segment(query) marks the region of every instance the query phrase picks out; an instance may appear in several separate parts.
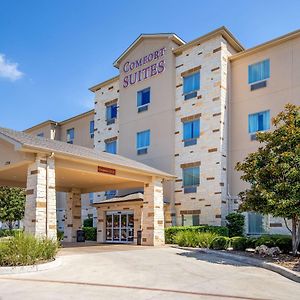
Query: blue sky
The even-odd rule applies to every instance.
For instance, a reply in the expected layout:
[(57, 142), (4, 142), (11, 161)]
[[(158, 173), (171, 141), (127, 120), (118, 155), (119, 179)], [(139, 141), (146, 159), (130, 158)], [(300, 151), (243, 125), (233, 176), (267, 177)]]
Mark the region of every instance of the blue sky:
[(93, 108), (93, 95), (87, 88), (118, 74), (118, 70), (112, 66), (113, 61), (119, 56), (140, 33), (176, 32), (184, 41), (189, 41), (223, 25), (227, 26), (246, 48), (251, 47), (294, 30), (300, 29), (300, 0), (289, 0), (284, 2), (279, 0), (241, 1), (234, 0), (230, 1), (192, 1), (160, 0), (143, 1), (129, 0), (125, 1), (67, 0), (0, 0), (0, 126), (21, 130), (48, 119), (60, 121)]

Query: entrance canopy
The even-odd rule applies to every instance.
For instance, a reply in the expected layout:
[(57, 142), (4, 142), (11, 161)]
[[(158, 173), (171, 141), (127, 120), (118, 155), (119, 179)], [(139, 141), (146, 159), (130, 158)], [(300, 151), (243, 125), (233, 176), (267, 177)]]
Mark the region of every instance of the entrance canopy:
[(133, 160), (117, 155), (103, 152), (98, 150), (70, 144), (63, 142), (35, 136), (5, 128), (0, 128), (0, 186), (14, 186), (26, 188), (28, 167), (31, 164), (36, 161), (36, 155), (41, 155), (55, 159), (55, 181), (56, 191), (68, 192), (73, 188), (81, 189), (81, 193), (98, 192), (113, 189), (122, 189), (143, 187), (145, 183), (151, 182), (154, 178), (158, 178), (162, 180), (171, 180), (175, 178), (174, 176)]

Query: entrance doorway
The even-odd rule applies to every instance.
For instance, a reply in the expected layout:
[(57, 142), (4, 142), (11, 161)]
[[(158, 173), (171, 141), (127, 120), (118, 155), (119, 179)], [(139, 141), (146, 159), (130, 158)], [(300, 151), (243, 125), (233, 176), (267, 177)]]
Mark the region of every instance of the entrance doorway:
[(132, 243), (134, 240), (134, 216), (133, 212), (129, 211), (123, 212), (117, 211), (119, 212), (107, 212), (106, 215), (106, 242), (123, 243)]

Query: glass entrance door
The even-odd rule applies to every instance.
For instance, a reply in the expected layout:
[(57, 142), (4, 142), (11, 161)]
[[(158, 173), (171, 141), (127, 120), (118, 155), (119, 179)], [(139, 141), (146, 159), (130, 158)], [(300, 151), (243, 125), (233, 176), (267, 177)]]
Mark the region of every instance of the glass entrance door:
[(106, 242), (125, 243), (129, 243), (134, 241), (134, 214), (131, 212), (110, 212), (106, 213)]

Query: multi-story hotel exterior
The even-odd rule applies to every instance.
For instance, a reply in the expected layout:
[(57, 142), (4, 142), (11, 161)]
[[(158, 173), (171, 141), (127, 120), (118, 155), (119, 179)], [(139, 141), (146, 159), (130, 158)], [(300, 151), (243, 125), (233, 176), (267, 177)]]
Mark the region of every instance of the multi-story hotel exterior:
[[(89, 89), (95, 94), (95, 108), (84, 125), (89, 128), (94, 112), (94, 144), (77, 142), (82, 145), (121, 155), (154, 167), (177, 177), (175, 181), (164, 182), (163, 191), (165, 226), (206, 224), (213, 225), (223, 225), (227, 214), (237, 208), (238, 200), (238, 193), (247, 186), (240, 180), (240, 174), (234, 170), (235, 164), (259, 146), (254, 136), (257, 131), (272, 129), (271, 118), (279, 113), (287, 102), (300, 105), (300, 31), (291, 33), (250, 49), (244, 49), (240, 42), (225, 28), (223, 27), (187, 43), (174, 34), (141, 34), (114, 63), (120, 74)], [(149, 218), (150, 229), (153, 215), (142, 214), (142, 202), (145, 195), (136, 189), (129, 190), (127, 185), (126, 190), (113, 191), (109, 190), (105, 193), (98, 193), (94, 203), (97, 208), (98, 241), (131, 242), (141, 227), (142, 218)], [(247, 218), (247, 233), (258, 234), (264, 231), (274, 233), (285, 232), (284, 222), (280, 219), (248, 213)], [(71, 124), (65, 125), (60, 126), (61, 139), (68, 141), (63, 136), (70, 133)], [(40, 127), (34, 127), (26, 132), (39, 134)], [(88, 129), (83, 134), (88, 136)]]

